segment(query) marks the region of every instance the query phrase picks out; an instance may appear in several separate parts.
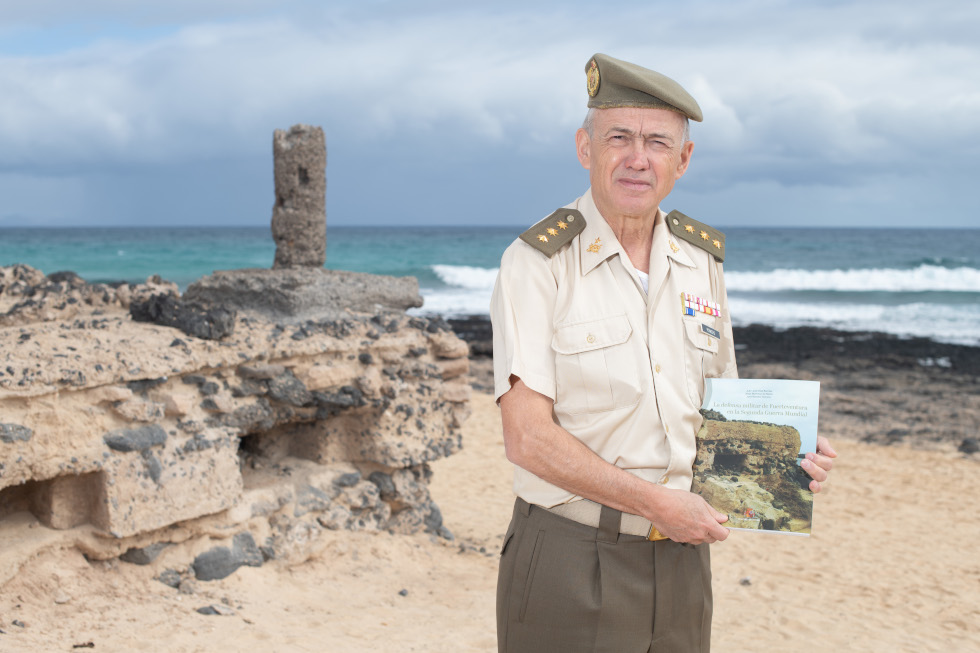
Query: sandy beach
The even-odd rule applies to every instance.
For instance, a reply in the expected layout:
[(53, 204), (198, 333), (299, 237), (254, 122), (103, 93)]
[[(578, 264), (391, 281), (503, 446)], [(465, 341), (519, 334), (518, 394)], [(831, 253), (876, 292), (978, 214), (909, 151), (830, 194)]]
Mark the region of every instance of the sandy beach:
[[(823, 382), (821, 431), (832, 437), (840, 455), (832, 480), (815, 501), (814, 531), (810, 538), (738, 532), (712, 549), (715, 599), (713, 650), (729, 652), (790, 651), (980, 651), (980, 558), (975, 554), (980, 526), (971, 516), (978, 455), (961, 452), (960, 435), (975, 435), (980, 418), (975, 373), (924, 360), (884, 354), (892, 363), (848, 357), (778, 355), (790, 362), (771, 362), (748, 337), (740, 374), (753, 377), (817, 378)], [(321, 534), (313, 559), (293, 567), (275, 560), (259, 568), (243, 567), (224, 580), (192, 584), (181, 592), (154, 579), (180, 551), (165, 550), (152, 565), (138, 566), (119, 561), (90, 562), (74, 548), (43, 553), (0, 590), (0, 651), (211, 651), (330, 652), (409, 651), (450, 652), (495, 650), (494, 595), (497, 550), (511, 511), (510, 466), (503, 454), (498, 409), (486, 391), (472, 395), (472, 414), (463, 427), (463, 451), (433, 464), (431, 492), (455, 538), (340, 531)], [(487, 364), (474, 362), (474, 387), (485, 387)], [(208, 605), (218, 615), (199, 614)]]

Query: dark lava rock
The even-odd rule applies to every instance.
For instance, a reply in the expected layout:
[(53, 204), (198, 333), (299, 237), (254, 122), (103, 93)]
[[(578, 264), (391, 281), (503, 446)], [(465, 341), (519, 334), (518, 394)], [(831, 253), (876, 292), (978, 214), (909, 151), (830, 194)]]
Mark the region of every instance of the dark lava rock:
[(31, 439), (33, 432), (30, 428), (25, 427), (21, 425), (6, 423), (0, 423), (0, 441), (7, 443), (12, 443), (16, 441), (27, 441)]
[(434, 502), (429, 502), (429, 511), (423, 520), (427, 532), (439, 534), (442, 529), (443, 523), (443, 518), (440, 510)]
[(148, 449), (141, 452), (144, 459), (144, 464), (148, 474), (153, 481), (159, 485), (162, 472), (162, 466), (159, 460)]
[(264, 559), (253, 538), (249, 532), (245, 532), (234, 536), (232, 547), (216, 547), (196, 557), (191, 566), (197, 579), (202, 581), (217, 580), (227, 577), (241, 566), (247, 566), (260, 567), (263, 563)]
[(226, 606), (219, 604), (213, 604), (196, 609), (196, 612), (208, 616), (230, 616), (235, 614), (234, 610)]
[(135, 301), (130, 306), (130, 314), (133, 320), (140, 322), (148, 322), (179, 329), (188, 335), (203, 339), (219, 340), (233, 333), (237, 315), (235, 311), (218, 306), (204, 306), (200, 304), (182, 301), (171, 295), (165, 294), (156, 294), (143, 301)]
[(957, 449), (961, 452), (968, 454), (972, 454), (980, 452), (980, 441), (975, 438), (965, 438)]
[[(152, 563), (164, 549), (171, 545), (167, 542), (159, 542), (140, 548), (131, 548), (121, 555), (120, 559), (131, 564), (142, 565), (148, 565)], [(179, 574), (176, 581), (179, 583)], [(176, 587), (176, 584), (172, 586)]]
[(361, 479), (361, 474), (358, 472), (349, 473), (343, 474), (334, 480), (334, 484), (339, 487), (354, 487)]
[(242, 269), (216, 272), (191, 283), (183, 295), (185, 300), (210, 304), (217, 304), (249, 314), (296, 324), (305, 320), (334, 320), (346, 317), (349, 311), (373, 313), (388, 311), (403, 311), (409, 308), (422, 306), (422, 299), (418, 291), (418, 281), (413, 277), (394, 277), (320, 268), (299, 267), (271, 269)]
[(173, 569), (168, 568), (161, 572), (157, 579), (159, 581), (166, 585), (176, 589), (180, 586), (181, 578), (180, 573)]
[(310, 485), (306, 485), (297, 491), (296, 500), (296, 506), (294, 512), (296, 518), (313, 511), (321, 511), (327, 509), (331, 503), (331, 497), (321, 490)]
[(393, 500), (398, 495), (393, 480), (389, 474), (379, 471), (375, 471), (369, 475), (368, 480), (376, 485), (379, 490), (381, 499), (387, 501)]
[(487, 316), (465, 316), (467, 317), (450, 318), (448, 322), (455, 334), (470, 345), (470, 357), (492, 357), (493, 343), (492, 326)]
[(241, 377), (247, 379), (266, 380), (270, 380), (282, 375), (286, 372), (285, 366), (277, 364), (270, 364), (266, 365), (242, 365), (237, 368), (237, 374)]
[(115, 430), (105, 435), (103, 439), (106, 445), (111, 449), (122, 452), (145, 451), (151, 447), (164, 444), (167, 438), (167, 433), (158, 425), (146, 425), (136, 428)]
[(167, 377), (158, 377), (160, 378), (144, 379), (140, 379), (127, 382), (127, 387), (135, 393), (139, 394), (151, 389), (164, 383), (168, 380)]
[(367, 404), (362, 392), (356, 386), (342, 386), (339, 391), (331, 393), (314, 391), (312, 395), (318, 407), (317, 419), (323, 419), (335, 415), (348, 408), (361, 407)]
[(221, 414), (208, 419), (208, 424), (214, 426), (225, 426), (235, 428), (247, 433), (268, 430), (276, 425), (276, 415), (265, 398), (260, 397), (255, 403), (239, 406), (230, 414)]
[(78, 288), (85, 286), (87, 282), (76, 273), (72, 271), (56, 271), (47, 275), (47, 279), (53, 283), (66, 283), (69, 287)]
[(309, 405), (313, 403), (314, 397), (302, 382), (294, 376), (292, 372), (287, 370), (284, 374), (268, 381), (268, 396), (282, 403), (300, 407)]

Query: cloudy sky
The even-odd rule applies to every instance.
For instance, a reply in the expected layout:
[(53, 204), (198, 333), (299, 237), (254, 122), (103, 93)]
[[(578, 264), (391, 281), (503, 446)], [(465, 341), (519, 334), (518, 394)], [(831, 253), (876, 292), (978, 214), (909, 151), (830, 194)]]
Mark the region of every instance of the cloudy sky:
[(585, 111), (584, 63), (598, 51), (657, 69), (680, 81), (700, 101), (706, 122), (693, 125), (694, 162), (665, 205), (721, 227), (739, 225), (976, 226), (980, 207), (976, 178), (980, 156), (980, 3), (960, 1), (700, 0), (685, 2), (521, 2), (229, 0), (36, 0), (4, 3), (0, 13), (0, 226), (122, 225), (268, 225), (273, 201), (271, 146), (273, 130), (304, 122), (324, 127), (328, 146), (328, 225), (450, 224), (530, 224), (583, 192), (588, 178), (574, 157), (573, 134)]

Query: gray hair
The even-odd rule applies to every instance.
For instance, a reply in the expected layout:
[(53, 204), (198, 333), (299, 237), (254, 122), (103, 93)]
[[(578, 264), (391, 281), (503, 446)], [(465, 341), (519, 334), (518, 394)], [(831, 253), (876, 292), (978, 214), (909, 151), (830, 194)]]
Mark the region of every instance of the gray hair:
[[(594, 134), (594, 129), (595, 117), (599, 108), (593, 107), (588, 109), (588, 110), (582, 125), (582, 129), (587, 133), (590, 139), (592, 139)], [(683, 135), (681, 145), (682, 145), (690, 140), (690, 121), (687, 116), (682, 115), (684, 122)]]

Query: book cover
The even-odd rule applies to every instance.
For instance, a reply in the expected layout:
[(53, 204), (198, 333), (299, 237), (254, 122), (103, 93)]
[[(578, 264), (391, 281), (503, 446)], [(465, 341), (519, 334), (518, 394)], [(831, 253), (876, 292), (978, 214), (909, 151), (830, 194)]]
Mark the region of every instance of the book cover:
[(813, 494), (808, 488), (811, 478), (799, 465), (807, 453), (816, 450), (819, 397), (819, 382), (794, 380), (718, 379), (708, 378), (706, 382), (705, 398), (701, 410), (705, 420), (697, 436), (697, 451), (692, 489), (717, 510), (727, 514), (729, 519), (725, 526), (736, 530), (754, 530), (809, 535), (812, 527)]

